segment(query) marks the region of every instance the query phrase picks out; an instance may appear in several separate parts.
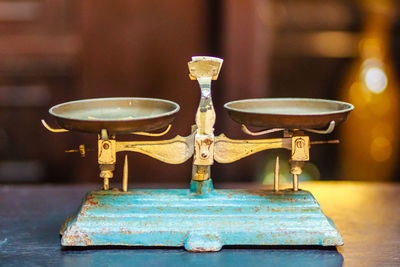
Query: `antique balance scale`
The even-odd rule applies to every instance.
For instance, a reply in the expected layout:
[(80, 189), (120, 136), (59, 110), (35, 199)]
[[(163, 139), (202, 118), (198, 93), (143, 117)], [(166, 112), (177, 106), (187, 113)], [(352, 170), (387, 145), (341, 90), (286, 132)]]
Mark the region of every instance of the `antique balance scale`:
[[(201, 97), (191, 134), (186, 137), (177, 136), (169, 140), (155, 141), (117, 141), (117, 134), (134, 134), (150, 136), (160, 136), (168, 132), (175, 113), (179, 111), (179, 106), (171, 101), (148, 98), (108, 98), (73, 101), (54, 106), (49, 111), (62, 128), (53, 129), (42, 120), (43, 125), (52, 132), (80, 131), (98, 134), (98, 161), (100, 168), (100, 177), (105, 181), (102, 189), (89, 192), (76, 213), (67, 219), (60, 232), (62, 236), (61, 242), (62, 246), (87, 246), (110, 245), (137, 246), (184, 246), (187, 251), (218, 251), (225, 245), (311, 245), (334, 246), (343, 244), (342, 238), (331, 220), (323, 214), (319, 205), (310, 192), (299, 189), (298, 185), (303, 163), (309, 160), (309, 149), (311, 144), (324, 142), (311, 142), (305, 132), (325, 134), (331, 133), (334, 127), (346, 119), (353, 106), (343, 102), (317, 99), (250, 99), (230, 102), (224, 106), (233, 120), (241, 124), (244, 132), (253, 136), (281, 131), (283, 138), (248, 140), (232, 140), (223, 134), (214, 136), (215, 113), (211, 95), (211, 81), (217, 79), (223, 60), (217, 57), (193, 57), (189, 63), (190, 79), (199, 81)], [(218, 190), (213, 188), (210, 169), (214, 162), (231, 163), (260, 151), (279, 148), (288, 149), (291, 154), (290, 160), (293, 188), (281, 190), (279, 186), (279, 160), (276, 166), (273, 190)], [(193, 157), (193, 170), (189, 189), (128, 189), (128, 169), (126, 155), (121, 189), (110, 189), (109, 185), (116, 163), (116, 152), (132, 151), (141, 153), (170, 164), (180, 164)], [(259, 132), (251, 132), (245, 125), (267, 128)], [(86, 149), (81, 145), (77, 151), (84, 155)], [(157, 133), (152, 132), (166, 128), (165, 132)]]

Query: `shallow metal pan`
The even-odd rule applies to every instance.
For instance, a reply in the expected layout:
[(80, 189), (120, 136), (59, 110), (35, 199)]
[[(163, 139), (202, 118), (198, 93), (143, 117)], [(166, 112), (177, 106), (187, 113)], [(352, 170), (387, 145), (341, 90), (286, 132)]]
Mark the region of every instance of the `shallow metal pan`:
[(54, 116), (57, 122), (61, 127), (69, 130), (85, 132), (98, 133), (103, 129), (107, 129), (111, 133), (148, 132), (167, 127), (173, 121), (175, 113), (180, 109), (179, 105), (171, 101), (151, 98), (99, 98), (95, 99), (89, 99), (67, 102), (52, 107), (48, 112)]
[(319, 129), (328, 127), (331, 121), (335, 121), (336, 126), (346, 120), (349, 113), (354, 107), (350, 104), (345, 102), (329, 100), (308, 98), (261, 98), (259, 99), (248, 99), (229, 102), (224, 105), (230, 117), (237, 122), (246, 125), (267, 128), (305, 129)]

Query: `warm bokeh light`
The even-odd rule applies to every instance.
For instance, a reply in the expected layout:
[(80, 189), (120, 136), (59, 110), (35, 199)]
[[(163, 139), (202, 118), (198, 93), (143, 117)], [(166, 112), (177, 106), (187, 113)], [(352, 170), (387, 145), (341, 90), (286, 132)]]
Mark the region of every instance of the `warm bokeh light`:
[(373, 139), (370, 146), (370, 154), (373, 159), (378, 162), (382, 162), (387, 160), (391, 157), (392, 153), (392, 144), (391, 140), (384, 136), (378, 136)]
[(387, 85), (387, 76), (384, 71), (380, 68), (376, 67), (372, 67), (365, 70), (364, 79), (364, 81), (367, 87), (371, 92), (376, 93), (380, 93), (384, 91)]
[[(359, 60), (355, 63), (352, 72), (348, 74), (347, 82), (342, 91), (343, 99), (354, 104), (355, 108), (348, 120), (342, 127), (341, 137), (342, 143), (340, 154), (341, 164), (343, 171), (342, 176), (348, 179), (387, 180), (391, 178), (397, 165), (399, 124), (399, 95), (396, 78), (393, 73), (392, 58), (389, 54), (389, 40), (391, 23), (390, 16), (391, 1), (381, 2), (377, 1), (370, 5), (371, 1), (364, 0), (365, 7), (366, 23), (359, 47)], [(376, 9), (376, 5), (386, 7)]]

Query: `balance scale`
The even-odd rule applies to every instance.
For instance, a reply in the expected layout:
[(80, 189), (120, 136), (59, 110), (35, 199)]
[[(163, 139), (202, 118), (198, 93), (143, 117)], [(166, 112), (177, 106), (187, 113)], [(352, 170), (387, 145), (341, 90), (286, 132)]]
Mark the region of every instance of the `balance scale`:
[[(264, 99), (252, 99), (229, 102), (224, 106), (233, 120), (240, 123), (243, 131), (252, 136), (264, 135), (274, 132), (282, 132), (282, 138), (247, 140), (233, 140), (222, 134), (214, 136), (215, 113), (211, 93), (211, 81), (217, 79), (223, 62), (221, 58), (196, 56), (188, 63), (191, 79), (199, 81), (201, 97), (191, 134), (185, 137), (179, 136), (163, 141), (117, 141), (117, 134), (131, 134), (149, 136), (161, 136), (167, 133), (176, 114), (180, 108), (178, 104), (165, 100), (149, 98), (108, 98), (73, 101), (54, 106), (49, 111), (61, 128), (52, 128), (42, 119), (43, 125), (52, 132), (80, 131), (98, 134), (98, 162), (100, 169), (100, 176), (105, 182), (100, 190), (88, 192), (77, 212), (66, 220), (60, 231), (62, 246), (156, 246), (183, 247), (189, 251), (219, 251), (225, 245), (304, 245), (337, 246), (343, 244), (342, 237), (330, 219), (324, 215), (318, 203), (310, 192), (299, 189), (299, 176), (304, 162), (309, 160), (309, 149), (311, 144), (334, 143), (338, 141), (320, 141), (312, 142), (305, 132), (328, 134), (339, 124), (346, 119), (353, 106), (347, 103), (329, 100), (298, 98)], [(293, 188), (280, 190), (279, 185), (279, 161), (276, 162), (273, 190), (224, 190), (214, 189), (210, 169), (214, 163), (231, 163), (263, 150), (284, 148), (290, 152), (290, 172), (293, 176)], [(110, 189), (109, 180), (113, 177), (116, 161), (116, 153), (128, 151), (138, 152), (169, 164), (181, 164), (193, 157), (193, 169), (189, 189), (128, 189), (128, 166), (126, 155), (121, 189)], [(246, 126), (253, 126), (263, 128), (260, 132), (251, 132)], [(77, 151), (84, 156), (86, 151), (82, 144)], [(159, 133), (153, 133), (158, 130), (165, 130)]]

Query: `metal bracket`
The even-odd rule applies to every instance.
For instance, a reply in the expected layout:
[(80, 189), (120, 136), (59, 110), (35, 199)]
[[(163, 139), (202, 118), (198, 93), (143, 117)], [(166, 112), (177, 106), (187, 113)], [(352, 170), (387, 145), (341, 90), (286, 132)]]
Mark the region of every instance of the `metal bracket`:
[(308, 136), (294, 136), (292, 138), (291, 153), (292, 151), (291, 160), (294, 161), (309, 161), (309, 156), (310, 140)]
[[(283, 131), (287, 129), (282, 128), (278, 128), (268, 129), (256, 132), (254, 132), (250, 130), (243, 124), (241, 126), (242, 131), (247, 134), (254, 136), (260, 136), (258, 135), (268, 134), (280, 131)], [(328, 134), (332, 133), (335, 128), (335, 121), (331, 121), (327, 129), (323, 130), (309, 129), (304, 129), (302, 130), (306, 131), (319, 134)]]
[(44, 127), (51, 132), (57, 133), (68, 132), (69, 130), (61, 128), (56, 129), (54, 128), (53, 128), (46, 123), (44, 119), (42, 119), (41, 122)]
[(262, 135), (264, 134), (268, 134), (276, 132), (283, 131), (286, 129), (282, 128), (276, 128), (264, 130), (258, 132), (254, 132), (250, 130), (243, 124), (241, 126), (242, 131), (247, 134), (249, 135), (256, 136)]
[(195, 131), (192, 134), (186, 137), (177, 136), (173, 138), (168, 140), (156, 141), (116, 141), (116, 148), (115, 152), (128, 151), (136, 152), (147, 155), (160, 161), (170, 164), (180, 164), (184, 162), (193, 156), (194, 150), (194, 139)]
[(335, 128), (335, 121), (331, 121), (327, 129), (326, 130), (322, 130), (308, 129), (304, 129), (304, 131), (306, 131), (319, 134), (328, 134), (332, 133)]
[(214, 158), (216, 162), (223, 163), (231, 163), (256, 153), (264, 150), (284, 148), (285, 149), (291, 150), (292, 146), (292, 142), (290, 137), (286, 138), (267, 139), (251, 140), (236, 140), (228, 138), (223, 134), (215, 137), (214, 152)]
[(195, 135), (195, 139), (194, 146), (195, 144), (194, 155), (194, 164), (197, 165), (212, 165), (214, 161), (214, 136), (212, 135), (205, 135), (197, 134)]
[(116, 141), (111, 139), (107, 140), (105, 140), (99, 139), (98, 144), (98, 163), (101, 164), (115, 164), (116, 162)]
[(167, 128), (163, 132), (157, 133), (141, 132), (132, 132), (132, 134), (143, 136), (158, 137), (162, 136), (168, 133), (170, 130), (172, 126), (170, 123)]

